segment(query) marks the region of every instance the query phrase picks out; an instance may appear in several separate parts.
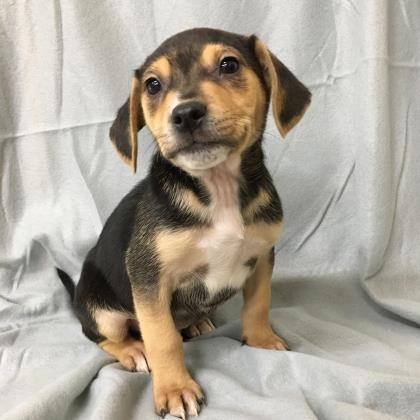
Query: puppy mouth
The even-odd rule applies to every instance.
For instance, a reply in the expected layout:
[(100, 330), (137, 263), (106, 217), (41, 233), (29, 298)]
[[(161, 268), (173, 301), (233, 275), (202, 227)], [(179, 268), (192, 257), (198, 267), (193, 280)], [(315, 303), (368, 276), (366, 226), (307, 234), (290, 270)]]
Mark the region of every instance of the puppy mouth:
[(195, 141), (191, 144), (183, 147), (179, 149), (177, 153), (188, 154), (194, 153), (207, 152), (220, 147), (223, 146), (231, 148), (232, 146), (229, 142), (220, 140), (222, 141), (207, 141), (201, 142)]
[(224, 161), (229, 155), (234, 146), (232, 143), (226, 140), (214, 140), (210, 141), (194, 141), (188, 144), (178, 148), (171, 161), (178, 166), (188, 171), (199, 171), (211, 168)]
[(169, 158), (173, 158), (177, 155), (185, 155), (183, 156), (205, 154), (214, 151), (218, 149), (225, 148), (229, 149), (233, 148), (232, 143), (227, 140), (218, 140), (204, 141), (200, 141), (193, 139), (193, 141), (186, 145), (179, 147), (175, 150), (171, 152)]

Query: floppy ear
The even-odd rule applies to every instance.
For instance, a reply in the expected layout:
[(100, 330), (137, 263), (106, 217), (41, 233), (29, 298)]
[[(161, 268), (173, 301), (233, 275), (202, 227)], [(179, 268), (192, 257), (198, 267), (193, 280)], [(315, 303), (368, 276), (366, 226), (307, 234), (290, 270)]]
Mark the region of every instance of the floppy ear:
[(254, 48), (255, 54), (263, 70), (264, 79), (267, 87), (271, 93), (272, 109), (276, 125), (283, 138), (297, 124), (304, 114), (310, 103), (311, 97), (311, 93), (276, 56), (271, 53), (267, 48), (259, 39), (255, 38), (255, 44)]
[(136, 76), (132, 80), (130, 96), (121, 108), (118, 110), (117, 115), (110, 129), (110, 138), (120, 156), (126, 163), (130, 165), (134, 173), (136, 172), (137, 164), (137, 152), (138, 148), (137, 133), (145, 124), (141, 104), (141, 94), (140, 83)]

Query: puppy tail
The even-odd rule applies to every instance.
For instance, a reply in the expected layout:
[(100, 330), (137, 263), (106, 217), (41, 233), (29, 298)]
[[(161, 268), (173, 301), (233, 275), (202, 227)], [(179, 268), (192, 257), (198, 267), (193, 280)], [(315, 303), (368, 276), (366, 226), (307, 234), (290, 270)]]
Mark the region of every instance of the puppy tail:
[(69, 275), (67, 273), (60, 269), (56, 267), (56, 270), (59, 277), (70, 296), (71, 297), (71, 301), (73, 302), (75, 293), (75, 285), (73, 281)]

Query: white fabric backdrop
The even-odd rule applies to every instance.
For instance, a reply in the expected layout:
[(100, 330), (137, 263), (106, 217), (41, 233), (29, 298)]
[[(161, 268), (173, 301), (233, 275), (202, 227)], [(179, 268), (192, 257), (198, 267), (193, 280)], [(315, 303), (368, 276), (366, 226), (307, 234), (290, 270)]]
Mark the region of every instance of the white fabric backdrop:
[(420, 165), (420, 1), (377, 0), (187, 1), (5, 1), (0, 2), (0, 166), (1, 170), (0, 245), (0, 417), (6, 419), (153, 419), (150, 377), (124, 371), (84, 337), (70, 307), (68, 296), (53, 269), (55, 264), (77, 277), (86, 251), (93, 245), (107, 216), (126, 192), (144, 175), (154, 145), (145, 129), (140, 135), (139, 175), (134, 176), (116, 156), (108, 139), (108, 129), (116, 111), (127, 96), (132, 70), (167, 37), (188, 27), (209, 26), (246, 34), (256, 33), (313, 92), (312, 106), (298, 127), (282, 142), (270, 118), (265, 140), (268, 161), (285, 209), (285, 232), (277, 247), (272, 322), (291, 344), (293, 352), (281, 353), (247, 348), (238, 344), (240, 296), (227, 304), (214, 317), (219, 328), (212, 336), (185, 344), (187, 363), (208, 394), (209, 405), (201, 414), (202, 419), (365, 419), (420, 418)]

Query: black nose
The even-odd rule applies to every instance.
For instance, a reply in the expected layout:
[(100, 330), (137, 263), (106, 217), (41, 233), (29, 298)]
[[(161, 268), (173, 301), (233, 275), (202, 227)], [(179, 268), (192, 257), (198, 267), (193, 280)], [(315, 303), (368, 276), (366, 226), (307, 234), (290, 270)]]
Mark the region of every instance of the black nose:
[(202, 122), (206, 114), (207, 110), (206, 105), (200, 102), (196, 101), (188, 101), (190, 102), (185, 102), (178, 105), (173, 109), (171, 119), (173, 124), (178, 130), (183, 131), (192, 131), (198, 127)]

